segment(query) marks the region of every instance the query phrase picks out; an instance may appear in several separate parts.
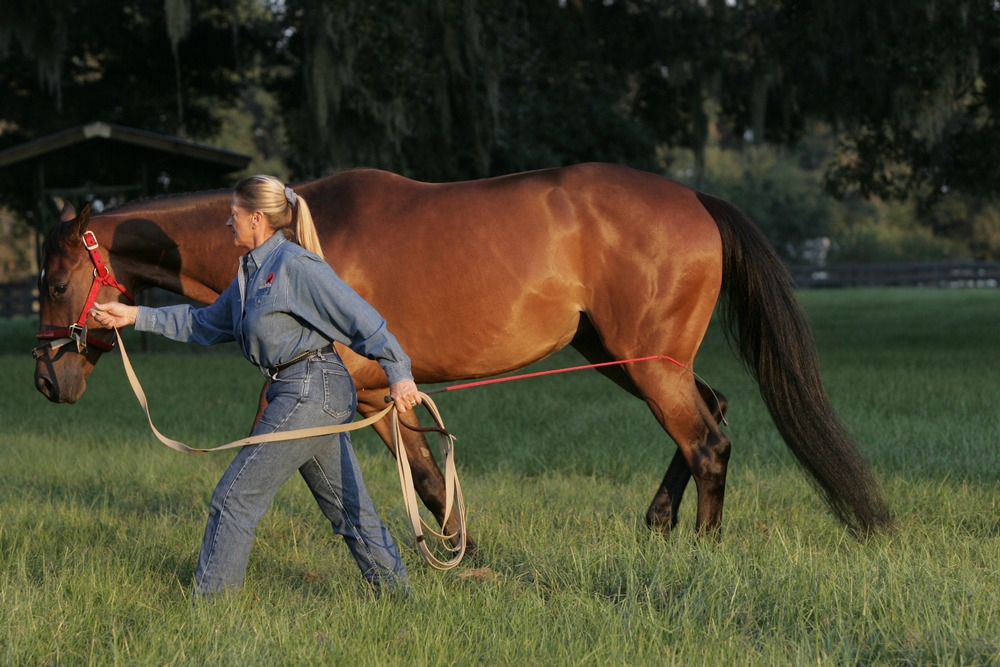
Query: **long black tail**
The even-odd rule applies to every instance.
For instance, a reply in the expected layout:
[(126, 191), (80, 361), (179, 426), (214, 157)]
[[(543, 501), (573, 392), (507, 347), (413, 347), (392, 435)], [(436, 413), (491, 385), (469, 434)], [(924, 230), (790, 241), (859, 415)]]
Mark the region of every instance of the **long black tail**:
[(795, 296), (791, 276), (764, 235), (741, 210), (724, 200), (700, 193), (699, 200), (716, 221), (722, 237), (723, 259), (722, 307), (720, 314), (728, 336), (738, 349), (740, 357), (758, 383), (761, 395), (780, 434), (836, 516), (855, 532), (866, 534), (891, 529), (894, 522), (883, 494), (867, 462), (834, 412), (821, 380), (817, 356), (808, 321)]

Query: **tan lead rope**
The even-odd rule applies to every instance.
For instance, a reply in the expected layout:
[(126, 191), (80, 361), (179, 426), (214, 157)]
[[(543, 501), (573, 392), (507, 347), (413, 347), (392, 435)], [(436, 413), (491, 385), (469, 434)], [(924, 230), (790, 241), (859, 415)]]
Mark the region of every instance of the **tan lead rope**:
[[(363, 420), (337, 425), (276, 432), (248, 437), (212, 448), (193, 448), (179, 441), (164, 436), (153, 424), (146, 396), (128, 356), (122, 337), (116, 327), (115, 332), (127, 377), (154, 434), (161, 443), (179, 452), (197, 454), (220, 451), (249, 445), (270, 443), (357, 430), (376, 423), (391, 411), (393, 440), (404, 503), (419, 550), (430, 565), (437, 569), (446, 570), (455, 567), (464, 557), (466, 537), (464, 502), (454, 460), (454, 437), (446, 429), (437, 407), (427, 394), (420, 392), (422, 400), (438, 426), (439, 439), (444, 466), (446, 493), (445, 519), (443, 525), (447, 523), (453, 509), (457, 511), (458, 526), (455, 533), (444, 535), (436, 532), (429, 527), (420, 515), (409, 463), (401, 432), (398, 414), (393, 403), (376, 414)], [(445, 562), (435, 557), (426, 543), (423, 528), (442, 542), (453, 541), (458, 543), (459, 547), (445, 546), (457, 554)]]
[[(418, 548), (430, 566), (440, 570), (447, 570), (457, 566), (464, 556), (466, 545), (466, 529), (464, 500), (454, 463), (454, 436), (447, 431), (436, 406), (429, 396), (421, 392), (423, 403), (431, 414), (439, 428), (437, 429), (442, 458), (445, 463), (444, 469), (446, 497), (443, 526), (447, 524), (453, 509), (457, 510), (456, 517), (458, 524), (454, 533), (447, 535), (436, 532), (421, 518), (414, 489), (410, 467), (405, 446), (399, 445), (402, 441), (398, 412), (393, 411), (392, 418), (393, 439), (397, 453), (396, 457), (404, 501)], [(446, 549), (454, 553), (453, 557), (445, 561), (440, 560), (434, 556), (427, 544), (424, 535), (423, 528), (444, 544)], [(458, 546), (448, 546), (449, 542)]]

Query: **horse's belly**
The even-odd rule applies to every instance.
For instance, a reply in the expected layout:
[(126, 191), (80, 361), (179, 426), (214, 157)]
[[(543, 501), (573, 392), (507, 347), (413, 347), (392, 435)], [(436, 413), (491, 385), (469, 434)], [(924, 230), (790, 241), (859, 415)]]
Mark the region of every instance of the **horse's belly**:
[(442, 320), (423, 335), (413, 332), (402, 335), (401, 341), (411, 358), (419, 382), (434, 382), (491, 376), (519, 369), (541, 359), (571, 343), (579, 325), (580, 311), (566, 307), (527, 303), (522, 308), (494, 309), (472, 309), (478, 311), (474, 317), (467, 317), (461, 322)]

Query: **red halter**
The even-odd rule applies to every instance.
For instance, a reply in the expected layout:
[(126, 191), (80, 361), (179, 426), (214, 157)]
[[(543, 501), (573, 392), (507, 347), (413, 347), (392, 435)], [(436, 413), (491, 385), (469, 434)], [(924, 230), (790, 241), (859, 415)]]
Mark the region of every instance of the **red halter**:
[(48, 348), (56, 349), (72, 341), (76, 342), (78, 352), (83, 352), (89, 344), (103, 351), (110, 351), (114, 346), (114, 342), (107, 342), (89, 335), (85, 324), (89, 316), (89, 312), (96, 301), (98, 293), (102, 286), (112, 286), (122, 292), (131, 303), (135, 303), (134, 298), (124, 286), (115, 279), (106, 266), (98, 250), (99, 245), (95, 234), (89, 230), (83, 233), (83, 242), (94, 265), (94, 278), (86, 301), (79, 317), (75, 323), (66, 328), (61, 329), (43, 330), (36, 333), (36, 339), (48, 342), (38, 346), (31, 352), (36, 359), (41, 357)]

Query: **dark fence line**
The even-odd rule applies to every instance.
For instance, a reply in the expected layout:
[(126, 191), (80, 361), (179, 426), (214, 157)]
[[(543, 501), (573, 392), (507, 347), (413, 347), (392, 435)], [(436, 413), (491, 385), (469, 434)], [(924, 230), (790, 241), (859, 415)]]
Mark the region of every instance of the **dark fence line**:
[(1000, 262), (950, 261), (952, 262), (929, 262), (817, 266), (789, 266), (790, 270), (797, 286), (803, 288), (826, 287), (865, 287), (916, 286), (953, 288), (1000, 287)]
[(17, 316), (30, 315), (38, 312), (38, 291), (36, 279), (33, 278), (13, 283), (0, 283), (0, 317), (7, 318)]
[[(842, 287), (924, 286), (950, 288), (980, 287), (993, 288), (1000, 287), (1000, 262), (926, 262), (881, 264), (814, 266), (789, 266), (795, 285), (801, 288)], [(36, 279), (32, 279), (12, 283), (0, 283), (0, 318), (31, 315), (38, 312), (38, 292)], [(143, 294), (142, 302), (146, 305), (163, 305), (182, 302), (186, 300), (161, 290), (154, 290)]]

